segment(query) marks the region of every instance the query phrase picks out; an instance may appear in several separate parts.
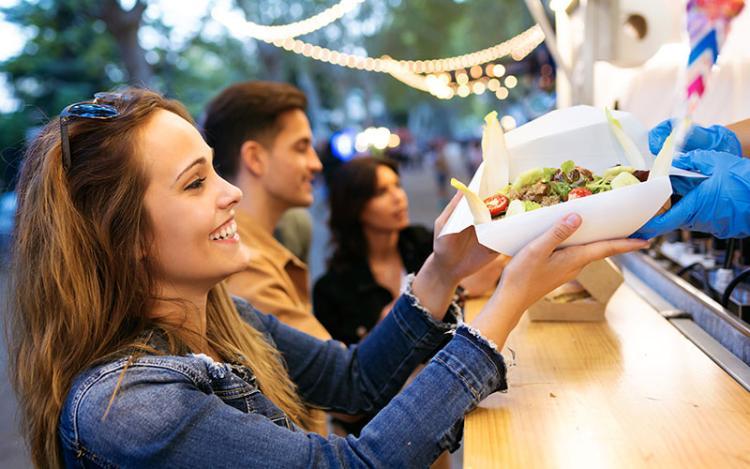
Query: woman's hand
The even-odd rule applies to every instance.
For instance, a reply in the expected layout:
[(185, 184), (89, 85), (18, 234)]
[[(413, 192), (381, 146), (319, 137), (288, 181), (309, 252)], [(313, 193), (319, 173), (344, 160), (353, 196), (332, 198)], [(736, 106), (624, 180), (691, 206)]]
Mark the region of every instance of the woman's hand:
[(576, 214), (570, 214), (518, 253), (511, 261), (505, 269), (498, 287), (472, 325), (486, 337), (501, 347), (525, 310), (545, 295), (559, 286), (574, 279), (586, 265), (596, 260), (644, 248), (649, 244), (644, 240), (622, 239), (596, 242), (584, 245), (570, 247), (556, 251), (559, 245), (572, 235), (581, 224), (581, 217)]
[(467, 298), (473, 298), (488, 295), (493, 292), (498, 283), (504, 268), (510, 262), (511, 257), (500, 253), (496, 258), (473, 274), (468, 276), (459, 282)]
[(498, 256), (499, 254), (479, 244), (474, 229), (468, 228), (460, 233), (439, 237), (440, 232), (460, 200), (462, 195), (458, 192), (436, 220), (434, 227), (435, 236), (433, 244), (433, 252), (418, 273), (413, 283), (412, 289), (414, 294), (420, 302), (433, 316), (437, 320), (442, 320), (449, 304), (455, 289), (461, 279), (476, 272)]
[(441, 231), (463, 196), (457, 192), (435, 222), (434, 229), (435, 236), (433, 244), (433, 255), (435, 263), (443, 271), (444, 275), (453, 277), (455, 283), (476, 272), (493, 260), (497, 258), (498, 253), (480, 244), (477, 239), (475, 231), (471, 226), (459, 233), (438, 237)]

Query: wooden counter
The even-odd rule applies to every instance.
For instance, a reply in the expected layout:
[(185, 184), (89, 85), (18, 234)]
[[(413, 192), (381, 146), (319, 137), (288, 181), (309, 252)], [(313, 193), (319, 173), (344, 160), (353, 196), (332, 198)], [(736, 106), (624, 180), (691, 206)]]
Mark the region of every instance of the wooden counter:
[[(722, 370), (629, 287), (624, 284), (612, 298), (607, 311), (607, 321), (598, 323), (567, 323), (531, 322), (524, 318), (509, 338), (507, 345), (516, 352), (516, 365), (509, 368), (509, 392), (493, 394), (466, 418), (464, 430), (464, 469), (495, 468), (630, 468), (638, 467), (677, 468), (699, 467), (714, 468), (750, 467), (750, 394)], [(474, 300), (467, 305), (467, 317), (476, 314), (483, 304), (483, 300)]]

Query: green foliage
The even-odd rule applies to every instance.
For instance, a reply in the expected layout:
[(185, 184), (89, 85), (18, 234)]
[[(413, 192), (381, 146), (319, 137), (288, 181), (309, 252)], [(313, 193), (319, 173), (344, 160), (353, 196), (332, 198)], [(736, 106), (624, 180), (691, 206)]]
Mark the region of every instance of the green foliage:
[[(416, 112), (428, 118), (433, 134), (449, 135), (463, 129), (479, 129), (479, 117), (493, 109), (501, 110), (527, 89), (523, 81), (511, 93), (511, 99), (500, 103), (489, 93), (464, 99), (441, 101), (426, 93), (410, 88), (387, 75), (347, 69), (311, 60), (260, 42), (229, 37), (225, 31), (200, 27), (193, 36), (181, 41), (171, 40), (171, 29), (162, 21), (144, 14), (140, 27), (161, 40), (145, 54), (153, 80), (148, 86), (181, 100), (197, 118), (207, 101), (228, 84), (247, 79), (285, 80), (300, 86), (310, 99), (310, 114), (316, 132), (354, 123), (365, 125), (406, 125)], [(102, 0), (38, 0), (22, 2), (0, 10), (7, 20), (24, 28), (30, 37), (21, 54), (0, 64), (14, 95), (21, 104), (16, 112), (0, 115), (0, 149), (5, 163), (18, 159), (20, 142), (69, 103), (90, 98), (95, 92), (129, 84), (126, 63), (116, 40), (98, 14), (109, 2)], [(387, 53), (395, 58), (424, 59), (458, 55), (490, 46), (505, 40), (529, 27), (532, 21), (522, 2), (515, 0), (384, 0), (377, 2), (364, 2), (355, 14), (350, 14), (326, 28), (300, 38), (324, 47), (358, 53), (365, 51), (374, 58)], [(234, 0), (249, 19), (262, 24), (283, 24), (309, 17), (330, 6), (330, 0)], [(385, 114), (381, 113), (373, 103), (384, 102)], [(352, 95), (362, 103), (352, 105)], [(210, 22), (207, 11), (203, 24)]]
[[(402, 2), (397, 6), (393, 7), (389, 24), (376, 35), (366, 41), (368, 51), (375, 56), (388, 54), (397, 59), (408, 59), (421, 60), (461, 55), (488, 47), (504, 41), (530, 27), (533, 23), (523, 1), (513, 0), (477, 0), (462, 2), (451, 0), (411, 0)], [(418, 103), (433, 104), (438, 110), (444, 108), (459, 122), (463, 116), (478, 116), (513, 102), (501, 103), (491, 94), (463, 99), (456, 98), (447, 103), (440, 102), (430, 95), (409, 88), (388, 78), (382, 82), (389, 106), (393, 112), (404, 111)], [(521, 94), (515, 91), (511, 96)]]
[(36, 121), (48, 115), (54, 115), (68, 103), (91, 95), (96, 91), (110, 88), (117, 83), (104, 70), (115, 72), (119, 67), (119, 61), (114, 41), (106, 33), (104, 24), (82, 13), (95, 7), (96, 0), (42, 0), (37, 3), (21, 2), (16, 6), (3, 9), (7, 21), (26, 26), (31, 36), (21, 54), (8, 60), (1, 65), (7, 75), (16, 97), (23, 103), (23, 112), (37, 113)]

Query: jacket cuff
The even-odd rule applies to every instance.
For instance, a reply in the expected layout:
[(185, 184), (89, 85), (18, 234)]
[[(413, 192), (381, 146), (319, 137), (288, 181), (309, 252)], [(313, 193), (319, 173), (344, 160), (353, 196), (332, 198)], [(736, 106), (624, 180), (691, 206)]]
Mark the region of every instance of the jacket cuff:
[(434, 327), (442, 329), (447, 332), (456, 329), (457, 325), (461, 323), (463, 318), (463, 310), (459, 303), (459, 295), (455, 293), (442, 322), (437, 320), (432, 315), (420, 302), (413, 292), (412, 288), (415, 274), (410, 274), (407, 278), (407, 284), (402, 296), (408, 300), (411, 307), (419, 311), (426, 320)]
[(464, 325), (460, 325), (456, 330), (453, 338), (434, 358), (460, 379), (463, 384), (473, 397), (474, 407), (482, 400), (494, 392), (507, 390), (507, 370), (504, 359), (491, 342), (481, 336), (479, 332)]

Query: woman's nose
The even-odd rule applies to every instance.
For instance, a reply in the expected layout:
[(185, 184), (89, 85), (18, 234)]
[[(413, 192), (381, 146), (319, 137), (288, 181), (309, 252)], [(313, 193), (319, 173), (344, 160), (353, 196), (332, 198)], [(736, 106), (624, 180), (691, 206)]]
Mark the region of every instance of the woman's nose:
[(232, 206), (238, 203), (242, 199), (243, 194), (240, 188), (234, 185), (223, 179), (221, 179), (222, 184), (221, 191), (219, 198), (219, 206), (222, 208), (227, 208)]

